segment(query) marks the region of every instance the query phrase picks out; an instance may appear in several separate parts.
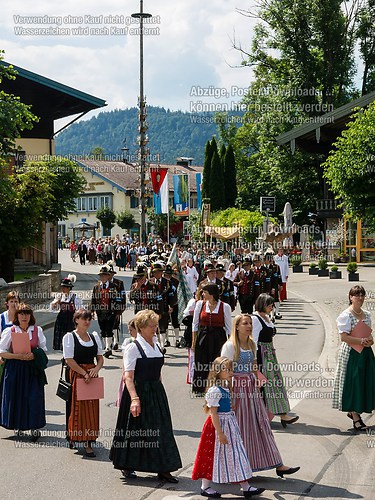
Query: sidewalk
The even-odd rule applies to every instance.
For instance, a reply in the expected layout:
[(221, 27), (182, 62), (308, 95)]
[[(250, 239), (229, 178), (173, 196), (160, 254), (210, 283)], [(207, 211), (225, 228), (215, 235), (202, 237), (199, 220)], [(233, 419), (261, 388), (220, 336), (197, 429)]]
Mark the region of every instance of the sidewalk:
[(348, 295), (350, 288), (356, 285), (360, 285), (365, 288), (367, 295), (364, 305), (365, 309), (373, 313), (375, 310), (375, 267), (360, 266), (358, 270), (359, 274), (359, 282), (348, 282), (346, 269), (342, 269), (342, 279), (329, 279), (328, 277), (308, 276), (308, 268), (304, 267), (304, 273), (293, 273), (291, 269), (288, 281), (288, 291), (305, 300), (311, 303), (320, 316), (324, 325), (325, 331), (325, 343), (319, 361), (322, 367), (327, 368), (327, 374), (336, 368), (337, 350), (340, 343), (340, 338), (337, 332), (336, 319), (340, 313), (349, 306)]

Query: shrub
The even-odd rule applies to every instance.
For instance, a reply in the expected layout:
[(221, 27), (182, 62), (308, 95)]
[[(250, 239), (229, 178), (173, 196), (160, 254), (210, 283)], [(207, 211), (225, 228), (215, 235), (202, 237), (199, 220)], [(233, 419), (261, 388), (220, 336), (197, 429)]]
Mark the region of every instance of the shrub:
[(311, 262), (309, 267), (313, 269), (315, 269), (317, 267), (317, 263)]
[(357, 271), (358, 267), (357, 263), (355, 262), (351, 262), (347, 264), (347, 271), (350, 273), (355, 273)]
[(338, 270), (338, 266), (334, 265), (331, 267), (331, 272), (337, 272)]
[(318, 266), (320, 270), (326, 270), (328, 267), (328, 263), (326, 259), (320, 259), (318, 263)]

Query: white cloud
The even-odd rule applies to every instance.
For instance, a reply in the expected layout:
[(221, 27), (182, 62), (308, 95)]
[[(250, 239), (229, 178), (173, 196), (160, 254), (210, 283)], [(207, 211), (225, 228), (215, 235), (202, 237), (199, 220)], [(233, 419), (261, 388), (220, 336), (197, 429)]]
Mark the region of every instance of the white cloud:
[[(64, 21), (64, 16), (104, 15), (122, 15), (126, 17), (139, 10), (139, 0), (120, 2), (116, 0), (107, 0), (105, 4), (98, 0), (84, 1), (68, 0), (58, 4), (40, 0), (30, 3), (25, 0), (3, 1), (0, 23), (0, 48), (6, 50), (5, 59), (9, 62), (106, 100), (110, 109), (136, 106), (139, 89), (139, 36), (128, 35), (120, 36), (23, 36), (14, 34), (15, 16), (61, 16)], [(151, 1), (144, 0), (144, 11), (151, 12), (153, 16), (160, 16), (160, 24), (149, 25), (160, 28), (160, 36), (144, 36), (144, 85), (149, 104), (175, 109), (190, 110), (190, 93), (193, 86), (212, 86), (230, 89), (232, 85), (248, 87), (252, 74), (248, 68), (239, 69), (231, 66), (240, 65), (241, 55), (231, 47), (231, 40), (234, 30), (244, 45), (250, 45), (253, 22), (235, 12), (239, 0), (215, 0), (214, 4), (197, 0), (187, 0), (172, 3), (168, 0)], [(16, 26), (36, 28), (44, 26), (19, 22)], [(71, 29), (80, 25), (62, 23), (62, 27)], [(88, 27), (111, 27), (102, 22)]]

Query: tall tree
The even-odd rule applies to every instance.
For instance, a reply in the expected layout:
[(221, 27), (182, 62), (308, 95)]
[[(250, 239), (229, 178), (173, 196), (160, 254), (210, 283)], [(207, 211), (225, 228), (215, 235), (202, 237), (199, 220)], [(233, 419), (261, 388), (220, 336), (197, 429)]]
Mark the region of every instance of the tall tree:
[(225, 208), (234, 207), (237, 197), (237, 179), (235, 158), (234, 154), (233, 147), (229, 144), (224, 157), (224, 168), (225, 190)]
[(14, 258), (17, 250), (40, 242), (42, 237), (43, 222), (49, 222), (54, 223), (67, 217), (69, 211), (75, 210), (75, 200), (82, 192), (86, 182), (75, 163), (65, 159), (53, 158), (45, 162), (25, 163), (23, 169), (10, 175), (4, 172), (9, 169), (3, 161), (4, 169), (0, 170), (0, 231), (1, 235), (0, 244), (0, 276), (10, 283), (14, 277)]
[(375, 120), (375, 105), (373, 102), (367, 109), (358, 111), (355, 116), (355, 120), (350, 122), (335, 143), (335, 149), (328, 158), (325, 164), (325, 177), (336, 197), (342, 200), (344, 208), (347, 214), (355, 219), (365, 219), (370, 227), (375, 228), (375, 130), (374, 126)]
[(209, 190), (210, 180), (210, 176), (212, 156), (212, 151), (211, 142), (207, 141), (205, 148), (205, 155), (203, 172), (202, 191), (202, 198), (209, 198), (210, 196)]
[(213, 154), (211, 165), (210, 184), (210, 188), (211, 210), (214, 211), (222, 209), (225, 203), (224, 178), (223, 165), (219, 156), (219, 155), (216, 149)]
[(353, 76), (354, 62), (353, 54), (358, 6), (353, 10), (342, 9), (342, 0), (315, 0), (308, 2), (301, 0), (259, 0), (257, 12), (240, 11), (244, 15), (261, 19), (254, 29), (255, 35), (249, 52), (234, 42), (235, 46), (241, 51), (243, 58), (242, 64), (253, 68), (254, 78), (243, 101), (246, 108), (244, 123), (238, 130), (234, 141), (239, 193), (238, 199), (240, 208), (254, 208), (259, 206), (259, 196), (276, 195), (277, 214), (281, 214), (285, 202), (290, 200), (298, 223), (305, 222), (308, 211), (315, 211), (315, 199), (323, 197), (323, 172), (319, 165), (321, 157), (298, 151), (293, 155), (289, 146), (278, 147), (275, 139), (280, 134), (300, 124), (313, 122), (315, 118), (347, 102), (359, 94), (353, 87)]

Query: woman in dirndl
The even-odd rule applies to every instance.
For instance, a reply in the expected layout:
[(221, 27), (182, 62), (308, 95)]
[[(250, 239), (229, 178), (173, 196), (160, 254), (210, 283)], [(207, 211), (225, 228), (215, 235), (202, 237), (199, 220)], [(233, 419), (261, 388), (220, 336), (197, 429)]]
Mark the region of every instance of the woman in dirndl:
[(269, 295), (264, 293), (259, 295), (255, 303), (255, 312), (252, 316), (253, 320), (253, 336), (254, 340), (257, 344), (257, 358), (258, 368), (267, 379), (267, 383), (263, 386), (262, 391), (267, 410), (274, 415), (280, 416), (282, 426), (286, 428), (287, 424), (291, 424), (297, 421), (300, 417), (288, 415), (290, 408), (286, 390), (273, 343), (273, 338), (276, 333), (276, 329), (270, 318), (270, 314), (274, 306), (274, 299)]
[(54, 327), (53, 346), (53, 350), (62, 350), (62, 340), (65, 334), (74, 330), (75, 326), (73, 320), (74, 312), (82, 307), (82, 301), (76, 294), (72, 293), (73, 284), (76, 280), (76, 275), (68, 275), (68, 277), (63, 279), (60, 285), (61, 289), (61, 293), (57, 295), (50, 305), (51, 309), (58, 312)]
[(179, 480), (170, 473), (182, 467), (181, 458), (174, 438), (171, 417), (166, 393), (161, 380), (161, 369), (164, 363), (164, 358), (160, 346), (156, 341), (156, 334), (159, 317), (154, 311), (146, 309), (137, 313), (135, 317), (135, 323), (138, 333), (136, 339), (126, 347), (123, 354), (124, 368), (124, 377), (127, 390), (123, 391), (110, 457), (115, 469), (121, 470), (124, 477), (129, 478), (137, 477), (135, 471), (157, 473), (160, 480), (176, 484)]
[(222, 355), (233, 361), (233, 408), (237, 419), (247, 456), (253, 471), (260, 471), (275, 468), (278, 476), (289, 475), (298, 471), (299, 467), (292, 468), (284, 465), (278, 449), (272, 432), (268, 415), (259, 387), (256, 359), (256, 345), (252, 337), (252, 320), (249, 314), (240, 314), (234, 318), (231, 336), (222, 349)]
[[(349, 290), (349, 308), (342, 312), (337, 319), (338, 330), (341, 337), (341, 343), (338, 356), (338, 362), (335, 377), (333, 395), (333, 408), (347, 412), (347, 416), (353, 421), (353, 427), (355, 431), (365, 431), (369, 429), (362, 420), (361, 413), (372, 413), (375, 408), (375, 360), (373, 351), (371, 346), (374, 344), (373, 337), (370, 333), (371, 323), (371, 314), (362, 308), (366, 293), (364, 287), (356, 285)], [(368, 328), (368, 333), (364, 333), (362, 338), (351, 335), (357, 324), (362, 321)]]
[(96, 440), (99, 435), (99, 400), (77, 400), (77, 380), (82, 377), (86, 383), (90, 383), (90, 379), (98, 377), (99, 370), (103, 367), (103, 353), (101, 340), (97, 332), (88, 333), (92, 318), (92, 313), (84, 309), (80, 309), (74, 313), (73, 320), (76, 326), (75, 330), (67, 333), (63, 338), (63, 355), (68, 368), (67, 380), (72, 384), (72, 392), (70, 401), (67, 404), (67, 439), (73, 448), (73, 442), (84, 443), (84, 453), (86, 457), (91, 458), (96, 456), (91, 446)]
[[(1, 403), (0, 408), (0, 426), (17, 431), (31, 430), (31, 440), (36, 441), (40, 436), (40, 429), (46, 425), (44, 384), (48, 383), (44, 371), (47, 366), (48, 360), (46, 354), (46, 340), (41, 327), (36, 326), (36, 321), (31, 306), (21, 302), (16, 309), (13, 325), (2, 332), (0, 343), (0, 355), (6, 362), (0, 388)], [(27, 333), (30, 341), (31, 352), (13, 353), (12, 336), (20, 333)]]
[(210, 365), (220, 354), (221, 349), (230, 334), (232, 321), (230, 305), (223, 302), (219, 299), (219, 287), (214, 283), (208, 283), (201, 288), (203, 296), (203, 300), (198, 300), (194, 312), (193, 319), (192, 346), (194, 350), (194, 369), (192, 391), (197, 394), (204, 394), (206, 389), (208, 373), (210, 369)]
[(265, 488), (255, 488), (249, 485), (248, 481), (252, 476), (252, 470), (243, 444), (239, 427), (231, 406), (231, 379), (233, 375), (231, 360), (225, 357), (219, 357), (212, 361), (212, 367), (207, 380), (208, 384), (208, 389), (205, 396), (206, 403), (204, 409), (209, 415), (203, 428), (192, 473), (192, 480), (201, 480), (201, 495), (210, 498), (218, 498), (222, 495), (211, 487), (211, 483), (239, 483), (242, 489), (244, 498), (248, 498), (262, 493)]

